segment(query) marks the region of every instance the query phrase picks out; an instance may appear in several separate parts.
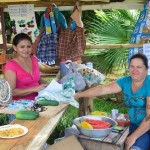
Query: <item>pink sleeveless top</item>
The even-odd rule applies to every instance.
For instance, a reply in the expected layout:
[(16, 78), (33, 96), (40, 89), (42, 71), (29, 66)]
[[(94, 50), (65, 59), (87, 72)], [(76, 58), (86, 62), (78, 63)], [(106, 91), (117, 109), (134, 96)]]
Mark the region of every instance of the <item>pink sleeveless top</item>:
[[(30, 88), (36, 86), (40, 85), (39, 84), (40, 78), (40, 73), (37, 60), (34, 56), (31, 56), (32, 64), (32, 74), (29, 73), (20, 66), (16, 61), (12, 60), (9, 61), (5, 66), (5, 71), (8, 70), (10, 70), (16, 73), (16, 88), (23, 89)], [(34, 100), (38, 93), (36, 92), (25, 96), (16, 97), (13, 97), (13, 100), (25, 99), (30, 100)]]

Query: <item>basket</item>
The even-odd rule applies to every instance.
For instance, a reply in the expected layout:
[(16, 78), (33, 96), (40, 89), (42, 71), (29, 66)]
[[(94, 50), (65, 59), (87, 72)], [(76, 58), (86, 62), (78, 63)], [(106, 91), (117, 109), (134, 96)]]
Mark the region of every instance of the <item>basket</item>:
[(9, 84), (5, 79), (1, 78), (0, 79), (0, 105), (5, 106), (6, 106), (11, 103), (12, 99), (12, 91)]

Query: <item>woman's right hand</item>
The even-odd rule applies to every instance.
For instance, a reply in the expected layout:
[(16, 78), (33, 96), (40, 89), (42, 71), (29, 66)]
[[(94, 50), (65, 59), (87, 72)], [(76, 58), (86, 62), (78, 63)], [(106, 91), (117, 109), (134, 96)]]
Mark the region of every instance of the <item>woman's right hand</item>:
[(41, 84), (38, 86), (34, 87), (34, 91), (37, 92), (38, 92), (46, 88), (48, 84)]

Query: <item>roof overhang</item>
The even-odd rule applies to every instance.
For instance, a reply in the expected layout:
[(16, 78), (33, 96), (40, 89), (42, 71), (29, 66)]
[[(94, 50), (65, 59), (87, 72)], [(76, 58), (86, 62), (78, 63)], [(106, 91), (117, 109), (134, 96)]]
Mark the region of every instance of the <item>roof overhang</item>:
[[(79, 6), (81, 6), (82, 11), (83, 10), (87, 10), (104, 9), (136, 9), (143, 8), (143, 7), (145, 0), (125, 0), (121, 2), (111, 2), (108, 0), (78, 0)], [(76, 0), (0, 0), (0, 6), (4, 7), (5, 9), (9, 6), (8, 5), (28, 4), (34, 4), (35, 8), (40, 11), (40, 10), (44, 10), (50, 3), (54, 3), (58, 6), (60, 10), (72, 10), (72, 9), (75, 4)]]

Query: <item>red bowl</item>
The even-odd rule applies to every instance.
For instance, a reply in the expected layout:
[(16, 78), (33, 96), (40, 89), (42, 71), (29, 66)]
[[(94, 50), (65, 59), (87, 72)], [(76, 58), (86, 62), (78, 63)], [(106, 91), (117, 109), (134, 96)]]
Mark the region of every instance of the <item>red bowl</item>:
[(118, 126), (129, 126), (130, 125), (130, 121), (128, 120), (116, 120), (116, 121), (118, 124)]

